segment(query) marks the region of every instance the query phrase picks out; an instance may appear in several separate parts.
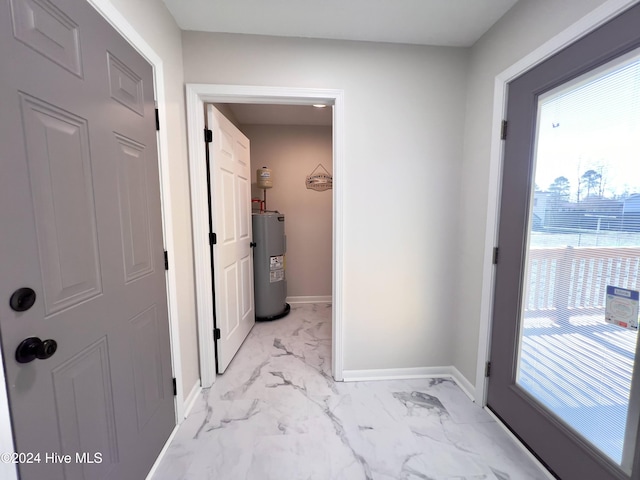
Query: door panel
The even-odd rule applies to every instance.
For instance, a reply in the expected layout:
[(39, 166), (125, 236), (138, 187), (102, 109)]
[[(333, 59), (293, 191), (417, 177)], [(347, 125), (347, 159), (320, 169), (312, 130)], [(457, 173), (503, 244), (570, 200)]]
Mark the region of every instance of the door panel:
[(148, 161), (145, 157), (145, 146), (121, 135), (115, 134), (119, 147), (117, 160), (118, 178), (118, 203), (120, 211), (120, 221), (123, 234), (122, 242), (126, 281), (130, 282), (154, 271), (151, 246), (152, 242), (147, 199), (149, 194), (146, 181), (146, 165)]
[(60, 108), (24, 94), (19, 94), (25, 130), (32, 133), (26, 138), (27, 161), (29, 168), (33, 206), (38, 230), (39, 254), (41, 261), (46, 316), (102, 293), (101, 273), (98, 255), (97, 235), (87, 121), (66, 112)]
[(52, 374), (60, 433), (61, 443), (66, 446), (68, 451), (82, 452), (86, 451), (101, 452), (104, 457), (104, 462), (93, 465), (65, 464), (65, 478), (73, 479), (96, 478), (104, 478), (114, 464), (118, 463), (118, 446), (110, 368), (108, 358), (107, 338), (103, 337), (98, 341), (53, 370)]
[(21, 41), (49, 59), (78, 76), (82, 78), (82, 66), (80, 50), (80, 37), (78, 25), (61, 10), (51, 2), (31, 0), (10, 0), (13, 29), (15, 38)]
[(212, 227), (217, 236), (217, 243), (213, 249), (213, 276), (215, 292), (215, 326), (220, 329), (220, 339), (216, 340), (217, 373), (223, 373), (255, 323), (254, 309), (253, 258), (250, 243), (252, 239), (251, 227), (250, 168), (250, 145), (248, 139), (212, 105), (207, 105), (208, 128), (212, 131), (213, 141), (209, 144), (211, 212)]
[(252, 278), (252, 273), (253, 255), (247, 255), (240, 259), (241, 278), (245, 280), (240, 283), (240, 318), (245, 318), (253, 312), (253, 299), (251, 285), (250, 286), (246, 280)]
[[(510, 83), (507, 112), (509, 126), (505, 149), (499, 234), (500, 257), (496, 273), (488, 405), (559, 477), (567, 480), (617, 478), (635, 478), (640, 473), (635, 447), (638, 430), (638, 384), (635, 362), (637, 332), (630, 332), (604, 322), (607, 286), (637, 288), (634, 277), (640, 257), (640, 239), (622, 223), (625, 200), (591, 182), (597, 177), (586, 172), (596, 169), (599, 160), (622, 172), (617, 180), (612, 178), (609, 187), (626, 182), (633, 192), (640, 193), (639, 178), (631, 173), (638, 160), (621, 154), (620, 147), (623, 137), (636, 144), (628, 152), (637, 152), (639, 133), (620, 125), (617, 117), (611, 113), (613, 98), (596, 91), (595, 84), (610, 81), (640, 45), (640, 6), (636, 6)], [(640, 102), (640, 83), (636, 82), (636, 90), (625, 102)]]
[[(245, 202), (241, 201), (239, 205), (239, 240), (248, 240), (251, 236), (251, 214), (249, 210), (249, 206)], [(247, 177), (239, 176), (237, 178), (238, 198), (242, 199), (246, 198), (250, 198), (251, 192), (250, 181)]]
[[(88, 3), (75, 0), (1, 0), (0, 9), (0, 97), (3, 119), (1, 128), (0, 222), (3, 226), (0, 248), (0, 326), (10, 410), (17, 452), (41, 453), (41, 462), (19, 465), (20, 478), (140, 479), (146, 475), (175, 424), (168, 321), (163, 250), (152, 68)], [(16, 346), (27, 337), (57, 340), (58, 348), (53, 356), (22, 364), (15, 361)], [(20, 313), (10, 309), (8, 299), (18, 287), (30, 287), (37, 293), (33, 308)], [(45, 462), (45, 452), (72, 456), (69, 464)], [(103, 457), (99, 463), (88, 463), (97, 453)]]
[(225, 321), (224, 329), (228, 336), (232, 335), (239, 326), (240, 324), (238, 286), (239, 288), (239, 280), (237, 264), (234, 263), (225, 268), (225, 296), (227, 300), (225, 313), (223, 317)]
[(107, 52), (108, 64), (109, 87), (111, 98), (117, 101), (142, 116), (144, 116), (143, 80), (131, 69), (123, 62), (116, 57), (111, 52)]
[(163, 387), (163, 380), (166, 376), (166, 372), (163, 372), (162, 351), (163, 346), (161, 342), (160, 327), (157, 308), (154, 304), (131, 320), (132, 334), (130, 345), (133, 361), (135, 391), (138, 431), (142, 432), (156, 410), (161, 406), (166, 394)]
[(226, 207), (222, 215), (222, 222), (220, 222), (222, 229), (222, 236), (223, 244), (228, 245), (233, 245), (236, 241), (236, 227), (237, 213), (235, 208), (236, 204), (235, 175), (233, 171), (225, 169), (221, 167), (219, 173), (220, 177), (221, 193), (222, 198), (220, 200)]

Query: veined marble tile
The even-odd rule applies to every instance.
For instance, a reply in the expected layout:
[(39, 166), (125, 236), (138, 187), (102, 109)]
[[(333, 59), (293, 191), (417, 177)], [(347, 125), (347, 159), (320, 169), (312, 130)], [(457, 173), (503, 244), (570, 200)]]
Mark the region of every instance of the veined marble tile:
[(284, 479), (301, 480), (311, 479), (316, 480), (358, 480), (367, 478), (361, 466), (354, 457), (352, 451), (335, 436), (324, 437), (313, 433), (284, 435), (277, 437), (263, 437), (257, 438), (254, 447), (254, 455), (248, 473), (248, 478), (271, 480), (280, 480)]
[(294, 305), (288, 317), (271, 322), (257, 323), (226, 371), (209, 390), (204, 390), (188, 418), (182, 424), (152, 480), (194, 479), (298, 480), (545, 480), (545, 476), (512, 441), (486, 412), (473, 403), (451, 379), (430, 379), (337, 383), (331, 378), (331, 305)]

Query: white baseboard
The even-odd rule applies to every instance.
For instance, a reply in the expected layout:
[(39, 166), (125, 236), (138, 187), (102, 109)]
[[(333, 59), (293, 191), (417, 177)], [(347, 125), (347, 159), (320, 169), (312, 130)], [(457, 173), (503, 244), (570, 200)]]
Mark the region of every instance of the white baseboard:
[(201, 386), (199, 378), (194, 385), (188, 396), (187, 396), (185, 400), (184, 419), (181, 419), (180, 422), (188, 417), (196, 402), (201, 391), (202, 391)]
[(536, 464), (544, 475), (550, 480), (557, 480), (537, 458), (529, 450), (504, 424), (488, 407), (484, 407), (484, 409), (496, 422), (522, 451)]
[(405, 379), (436, 378), (440, 378), (445, 377), (453, 379), (462, 391), (473, 401), (475, 397), (471, 394), (475, 389), (471, 383), (453, 366), (443, 366), (441, 367), (424, 367), (385, 369), (357, 370), (343, 370), (343, 377), (345, 382), (352, 381), (400, 380)]
[(163, 447), (152, 467), (146, 477), (146, 480), (151, 480), (160, 464), (178, 430), (181, 422), (188, 417), (201, 391), (199, 378), (191, 390), (191, 391), (185, 400), (184, 418), (180, 420), (173, 430)]
[(465, 378), (455, 366), (451, 366), (451, 375), (454, 380), (460, 389), (475, 403), (475, 394), (474, 396), (475, 388), (474, 386), (466, 377)]
[(415, 379), (422, 378), (426, 378), (441, 377), (445, 376), (450, 377), (451, 373), (447, 367), (414, 367), (411, 368), (377, 369), (357, 370), (343, 370), (344, 381), (364, 381), (387, 380)]
[(179, 426), (180, 425), (176, 425), (165, 443), (161, 451), (155, 461), (146, 477), (146, 480), (151, 480), (158, 468), (163, 458), (178, 430)]
[(290, 296), (286, 297), (286, 302), (290, 304), (300, 304), (323, 303), (332, 303), (332, 295), (326, 296)]

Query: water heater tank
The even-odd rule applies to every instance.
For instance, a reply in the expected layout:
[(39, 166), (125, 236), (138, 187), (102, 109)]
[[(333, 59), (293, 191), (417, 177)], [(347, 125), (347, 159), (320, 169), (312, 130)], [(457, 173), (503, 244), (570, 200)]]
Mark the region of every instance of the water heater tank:
[(286, 302), (286, 287), (285, 264), (286, 243), (285, 230), (285, 215), (274, 212), (252, 214), (253, 240), (256, 245), (254, 249), (254, 275), (255, 309), (256, 320), (274, 320), (286, 316), (290, 310), (290, 306)]

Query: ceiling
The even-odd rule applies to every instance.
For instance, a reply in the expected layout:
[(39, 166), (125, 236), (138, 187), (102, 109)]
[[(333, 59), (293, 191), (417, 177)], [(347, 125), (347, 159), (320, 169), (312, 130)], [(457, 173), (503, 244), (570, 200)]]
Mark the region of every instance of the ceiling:
[[(445, 46), (470, 47), (501, 17), (515, 4), (517, 0), (271, 0), (163, 0), (182, 30), (281, 36)], [(321, 125), (331, 125), (332, 118), (331, 108), (317, 109), (310, 106), (233, 104), (229, 108), (240, 124)]]
[(311, 106), (290, 105), (256, 104), (225, 104), (239, 125), (297, 125), (332, 126), (332, 108), (328, 106), (324, 108), (319, 108)]
[(471, 46), (502, 16), (515, 4), (517, 0), (287, 0), (163, 0), (181, 29), (201, 31), (331, 39), (465, 47)]

